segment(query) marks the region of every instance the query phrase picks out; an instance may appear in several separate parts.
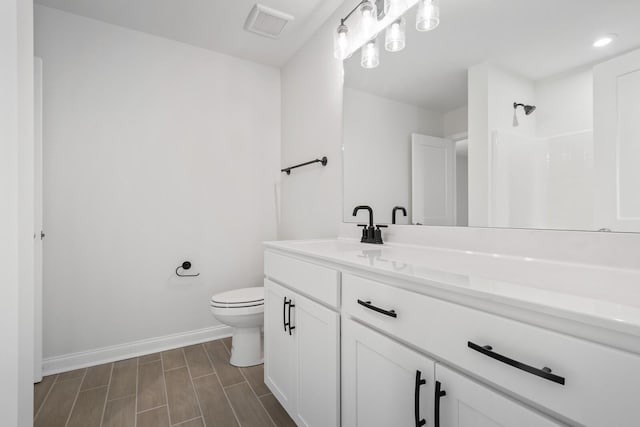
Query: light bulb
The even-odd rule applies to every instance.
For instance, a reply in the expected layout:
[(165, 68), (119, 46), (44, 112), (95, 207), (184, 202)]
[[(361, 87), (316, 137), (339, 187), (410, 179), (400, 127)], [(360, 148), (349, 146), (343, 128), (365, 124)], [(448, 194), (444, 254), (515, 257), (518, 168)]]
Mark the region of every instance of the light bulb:
[(420, 0), (419, 3), (416, 19), (416, 29), (419, 31), (429, 31), (434, 29), (439, 26), (440, 21), (439, 14), (440, 16), (439, 4), (439, 0)]
[(385, 49), (390, 52), (395, 52), (400, 51), (405, 48), (406, 42), (406, 22), (403, 17), (395, 21), (387, 28), (385, 36)]
[(361, 16), (361, 24), (362, 32), (365, 38), (368, 38), (372, 36), (377, 22), (377, 9), (375, 3), (369, 0), (367, 0), (362, 4), (360, 8)]
[(379, 65), (379, 48), (375, 38), (367, 42), (361, 49), (361, 66), (366, 69), (370, 69), (375, 68)]
[(384, 0), (384, 11), (386, 16), (396, 17), (401, 15), (405, 11), (406, 7), (407, 9), (405, 0)]
[(608, 45), (614, 41), (617, 37), (617, 35), (615, 34), (608, 34), (594, 41), (593, 46), (596, 47), (603, 47)]
[(348, 50), (349, 46), (348, 31), (349, 30), (347, 26), (343, 24), (341, 24), (334, 35), (334, 55), (336, 59), (342, 60), (346, 59), (350, 56)]

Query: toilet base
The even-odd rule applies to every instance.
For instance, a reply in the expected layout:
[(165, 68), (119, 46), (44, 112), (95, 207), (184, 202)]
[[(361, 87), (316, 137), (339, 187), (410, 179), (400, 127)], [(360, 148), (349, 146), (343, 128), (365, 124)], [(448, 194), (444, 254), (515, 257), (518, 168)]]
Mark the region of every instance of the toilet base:
[(231, 365), (238, 367), (245, 367), (259, 365), (264, 362), (263, 353), (263, 337), (260, 326), (252, 328), (234, 328), (233, 332), (232, 341), (231, 356), (230, 361)]

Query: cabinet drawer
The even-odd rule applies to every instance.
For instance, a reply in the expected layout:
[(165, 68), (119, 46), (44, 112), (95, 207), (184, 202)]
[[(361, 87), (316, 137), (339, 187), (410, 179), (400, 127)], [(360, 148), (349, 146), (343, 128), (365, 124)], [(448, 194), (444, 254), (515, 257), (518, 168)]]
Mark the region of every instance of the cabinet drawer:
[(339, 304), (339, 282), (340, 274), (338, 271), (269, 251), (265, 251), (264, 256), (264, 268), (265, 276), (275, 281), (285, 285), (296, 291), (313, 298), (330, 306), (337, 308)]
[[(345, 274), (343, 278), (343, 306), (346, 313), (432, 354), (497, 386), (576, 422), (590, 426), (616, 425), (621, 426), (640, 426), (640, 357), (621, 351), (537, 327), (351, 275)], [(564, 385), (539, 376), (543, 368), (551, 368), (551, 374), (564, 378)], [(491, 346), (492, 350), (487, 350), (484, 346)]]

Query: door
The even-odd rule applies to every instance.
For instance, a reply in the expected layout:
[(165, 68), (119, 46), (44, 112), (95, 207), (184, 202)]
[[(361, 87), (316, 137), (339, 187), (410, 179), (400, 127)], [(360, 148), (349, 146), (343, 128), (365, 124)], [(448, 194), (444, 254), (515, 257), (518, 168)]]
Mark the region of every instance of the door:
[(43, 278), (43, 240), (44, 236), (43, 229), (43, 148), (42, 125), (42, 80), (43, 64), (41, 58), (35, 58), (34, 67), (34, 140), (34, 383), (40, 382), (42, 378), (43, 328), (42, 312)]
[(445, 394), (436, 400), (436, 413), (439, 413), (439, 427), (559, 427), (563, 425), (536, 412), (531, 409), (439, 364), (435, 367), (437, 384)]
[(446, 139), (412, 133), (412, 223), (427, 225), (448, 225), (452, 226), (456, 224), (456, 161), (455, 142)]
[(294, 299), (295, 304), (291, 320), (293, 329), (297, 344), (297, 407), (295, 419), (300, 426), (319, 427), (326, 427), (339, 426), (340, 388), (340, 371), (339, 367), (340, 353), (339, 339), (340, 335), (339, 314), (312, 301), (295, 294)]
[(295, 336), (289, 332), (287, 322), (289, 314), (289, 305), (292, 300), (291, 292), (265, 278), (264, 337), (264, 359), (265, 383), (287, 411), (291, 414), (295, 409), (297, 360)]
[(595, 215), (595, 229), (607, 228), (616, 231), (640, 231), (640, 169), (638, 165), (640, 161), (640, 113), (640, 49), (599, 65), (594, 68), (594, 150), (596, 174)]
[(428, 427), (434, 427), (433, 410), (434, 394), (434, 361), (377, 332), (352, 320), (343, 318), (342, 327), (342, 376), (343, 384), (342, 407), (342, 426), (376, 427), (415, 427), (424, 419)]

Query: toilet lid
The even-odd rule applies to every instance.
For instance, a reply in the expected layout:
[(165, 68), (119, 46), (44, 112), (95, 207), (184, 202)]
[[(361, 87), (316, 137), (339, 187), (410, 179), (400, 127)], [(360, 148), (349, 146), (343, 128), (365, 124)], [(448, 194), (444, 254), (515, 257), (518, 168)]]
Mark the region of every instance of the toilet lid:
[(252, 306), (264, 304), (264, 287), (250, 287), (248, 288), (237, 289), (214, 295), (211, 299), (211, 304), (217, 306), (230, 306), (239, 307), (251, 305)]

